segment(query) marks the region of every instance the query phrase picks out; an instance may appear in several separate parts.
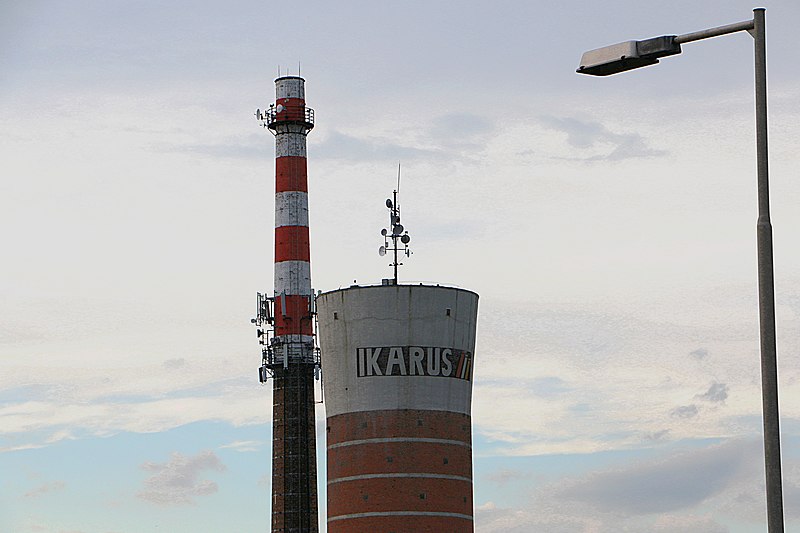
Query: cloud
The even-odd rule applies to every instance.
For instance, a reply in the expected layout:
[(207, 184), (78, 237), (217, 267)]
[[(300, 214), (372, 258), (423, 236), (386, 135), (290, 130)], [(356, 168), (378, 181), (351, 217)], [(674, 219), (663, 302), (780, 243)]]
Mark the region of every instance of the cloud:
[(643, 435), (643, 440), (647, 442), (660, 442), (668, 440), (670, 432), (669, 428), (657, 431), (647, 433)]
[(324, 140), (313, 145), (313, 157), (320, 160), (333, 159), (352, 161), (379, 161), (390, 160), (394, 161), (401, 160), (405, 161), (419, 159), (427, 159), (432, 158), (440, 154), (438, 150), (426, 148), (419, 148), (396, 143), (377, 137), (366, 138), (353, 136), (332, 130)]
[(476, 533), (525, 533), (536, 532), (559, 533), (638, 533), (645, 531), (656, 533), (682, 533), (691, 532), (714, 533), (728, 533), (727, 528), (708, 517), (698, 516), (665, 515), (657, 518), (655, 522), (635, 518), (604, 515), (584, 516), (579, 509), (564, 510), (564, 514), (557, 512), (550, 506), (542, 508), (543, 512), (536, 512), (526, 509), (498, 508), (492, 501), (475, 508)]
[(786, 479), (790, 476), (787, 476), (783, 481), (783, 487), (784, 507), (787, 517), (794, 520), (800, 518), (800, 484), (797, 479)]
[(193, 457), (188, 457), (176, 452), (167, 463), (159, 463), (147, 462), (141, 465), (142, 469), (154, 474), (145, 480), (143, 490), (136, 495), (140, 498), (160, 506), (185, 505), (194, 503), (194, 497), (210, 495), (217, 492), (219, 486), (214, 482), (200, 477), (203, 472), (208, 470), (220, 472), (225, 470), (225, 466), (212, 451), (204, 451)]
[[(714, 519), (722, 511), (729, 516), (738, 516), (746, 522), (760, 523), (764, 517), (763, 475), (758, 459), (761, 449), (759, 439), (740, 439), (698, 448), (692, 447), (658, 456), (635, 463), (580, 474), (573, 478), (562, 478), (538, 487), (516, 507), (501, 507), (498, 500), (487, 501), (475, 507), (477, 533), (494, 533), (544, 531), (551, 533), (583, 532), (600, 533), (638, 533), (645, 531), (656, 533), (681, 533), (685, 532), (726, 533), (728, 528)], [(786, 503), (791, 506), (792, 489), (797, 487), (787, 475), (785, 486)]]
[(149, 143), (149, 150), (158, 153), (177, 153), (210, 156), (216, 158), (251, 160), (261, 160), (268, 161), (273, 157), (269, 148), (272, 137), (267, 135), (266, 141), (263, 135), (251, 134), (246, 136), (228, 137), (218, 142), (198, 143), (187, 142), (183, 143), (165, 142)]
[(402, 161), (403, 163), (424, 160), (476, 162), (476, 154), (486, 151), (487, 145), (487, 135), (495, 129), (495, 123), (485, 117), (471, 113), (449, 113), (432, 118), (410, 132), (407, 128), (382, 134), (369, 133), (363, 134), (348, 134), (331, 128), (323, 139), (314, 142), (309, 149), (309, 156), (316, 160), (373, 161)]
[(526, 531), (530, 531), (531, 516), (527, 511), (507, 508), (498, 508), (492, 501), (475, 509), (475, 517), (476, 531), (479, 533), (492, 533), (502, 531), (512, 533)]
[(219, 446), (220, 449), (232, 449), (238, 452), (252, 452), (259, 451), (265, 443), (264, 441), (255, 441), (250, 440), (246, 441), (235, 441), (225, 445)]
[(520, 471), (507, 469), (503, 469), (491, 473), (485, 476), (486, 479), (499, 485), (504, 485), (513, 480), (526, 479), (529, 475)]
[(494, 128), (494, 123), (484, 117), (470, 113), (451, 113), (437, 117), (434, 121), (430, 133), (437, 137), (453, 139), (479, 139), (491, 132)]
[[(639, 307), (621, 308), (545, 301), (533, 303), (484, 298), (481, 303), (477, 353), (481, 353), (481, 367), (474, 384), (472, 408), (476, 439), (481, 440), (483, 453), (517, 456), (633, 449), (692, 439), (744, 436), (759, 431), (760, 403), (747, 398), (758, 398), (757, 362), (742, 349), (746, 344), (737, 337), (742, 328), (738, 325), (685, 325), (672, 296), (661, 296), (672, 318), (658, 318)], [(701, 347), (711, 360), (717, 352), (727, 355), (710, 366), (686, 356)], [(725, 389), (718, 385), (702, 400), (696, 396), (707, 393), (714, 382), (728, 387), (727, 404), (720, 403)], [(520, 413), (536, 413), (536, 416), (520, 417)], [(714, 338), (713, 347), (702, 340)], [(503, 405), (515, 405), (514, 410), (503, 409)], [(711, 305), (717, 305), (712, 298), (704, 299)]]
[(752, 461), (757, 452), (757, 444), (753, 441), (733, 441), (725, 444), (687, 452), (662, 459), (638, 464), (621, 469), (593, 473), (558, 492), (557, 496), (569, 500), (586, 504), (602, 511), (638, 515), (673, 512), (694, 507), (725, 489)]
[(618, 161), (630, 159), (654, 157), (666, 155), (666, 151), (650, 148), (643, 136), (637, 133), (614, 133), (598, 122), (583, 121), (569, 117), (559, 117), (548, 115), (539, 116), (540, 123), (546, 127), (566, 134), (568, 144), (580, 154), (590, 151), (599, 152), (589, 156), (574, 156), (567, 159), (590, 162), (599, 161)]
[(174, 358), (166, 360), (163, 364), (163, 367), (167, 369), (177, 369), (181, 368), (185, 366), (186, 362), (184, 358)]
[(691, 515), (687, 516), (675, 515), (666, 515), (658, 518), (655, 523), (653, 529), (653, 533), (683, 533), (691, 531), (693, 532), (714, 533), (728, 533), (728, 529), (711, 518), (707, 516), (697, 516)]
[(37, 498), (43, 495), (48, 493), (60, 491), (64, 489), (66, 485), (63, 481), (52, 481), (54, 482), (46, 483), (31, 490), (24, 494), (23, 497), (28, 498)]
[(536, 532), (559, 533), (574, 533), (578, 532), (593, 533), (617, 533), (634, 531), (621, 525), (618, 516), (612, 525), (604, 525), (598, 517), (587, 517), (582, 515), (579, 509), (562, 509), (547, 502), (535, 502), (526, 508), (520, 509), (498, 507), (494, 502), (490, 501), (475, 508), (476, 533), (525, 533)]
[(495, 128), (495, 123), (484, 117), (470, 113), (451, 113), (435, 118), (430, 127), (425, 133), (429, 143), (439, 147), (446, 153), (452, 156), (456, 156), (461, 159), (475, 161), (477, 156), (485, 152), (491, 139), (490, 135)]
[(723, 402), (728, 398), (728, 388), (727, 384), (721, 383), (713, 383), (705, 393), (697, 396), (697, 398), (707, 401), (716, 403)]
[(546, 398), (555, 397), (569, 391), (570, 389), (564, 380), (556, 376), (546, 376), (548, 377), (537, 378), (532, 381), (531, 386), (531, 391), (537, 396)]
[(693, 418), (697, 415), (699, 411), (697, 406), (693, 404), (689, 405), (681, 406), (675, 408), (670, 412), (671, 416), (678, 418), (685, 419)]
[[(763, 447), (759, 444), (754, 450), (750, 477), (739, 479), (721, 502), (718, 515), (726, 515), (743, 521), (755, 523), (763, 523), (766, 504), (764, 471), (761, 465), (763, 458)], [(784, 510), (787, 521), (795, 522), (800, 519), (800, 470), (795, 466), (786, 468), (790, 464), (795, 462), (789, 453), (784, 459), (783, 477), (782, 481)], [(796, 438), (788, 442), (784, 440), (784, 450), (791, 450), (796, 448)], [(791, 526), (787, 530), (796, 531)]]
[(29, 398), (30, 394), (17, 394), (18, 387), (5, 390), (0, 382), (0, 418), (4, 421), (0, 430), (0, 453), (40, 447), (59, 442), (96, 436), (109, 436), (122, 432), (153, 433), (200, 421), (225, 421), (235, 426), (261, 424), (270, 421), (271, 409), (263, 409), (262, 402), (267, 391), (249, 376), (249, 369), (238, 362), (233, 364), (225, 358), (219, 361), (198, 358), (192, 362), (192, 372), (182, 372), (178, 380), (174, 374), (188, 367), (187, 358), (173, 357), (119, 371), (100, 368), (79, 368), (67, 371), (34, 366), (30, 371), (37, 372), (42, 384), (38, 398)]
[(262, 409), (263, 391), (242, 390), (237, 396), (236, 391), (207, 397), (193, 397), (122, 403), (93, 403), (83, 404), (73, 403), (60, 406), (45, 402), (30, 402), (0, 408), (0, 414), (8, 423), (6, 430), (9, 440), (19, 434), (30, 441), (26, 442), (14, 442), (9, 446), (0, 448), (1, 453), (56, 443), (62, 440), (75, 438), (67, 428), (79, 429), (82, 436), (108, 436), (125, 431), (144, 433), (164, 431), (179, 426), (200, 421), (225, 421), (237, 426), (266, 423), (272, 411)]
[(696, 359), (701, 360), (708, 356), (709, 353), (707, 349), (703, 348), (699, 348), (689, 353), (690, 356)]

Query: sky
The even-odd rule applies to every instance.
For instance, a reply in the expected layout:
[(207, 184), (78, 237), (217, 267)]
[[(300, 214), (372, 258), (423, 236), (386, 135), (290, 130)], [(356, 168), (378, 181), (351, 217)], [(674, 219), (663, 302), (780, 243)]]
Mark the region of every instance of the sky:
[[(401, 266), (400, 281), (448, 284), (480, 294), (473, 400), (475, 523), (477, 532), (617, 533), (752, 533), (765, 531), (755, 244), (756, 202), (752, 39), (746, 32), (684, 45), (682, 54), (645, 69), (603, 79), (575, 74), (582, 51), (622, 41), (695, 31), (752, 18), (752, 4), (737, 0), (562, 2), (525, 1), (333, 2), (2, 1), (0, 12), (0, 531), (49, 533), (264, 532), (269, 530), (271, 391), (257, 382), (260, 353), (254, 329), (255, 293), (272, 291), (274, 141), (252, 114), (274, 100), (274, 77), (301, 72), (317, 122), (308, 142), (313, 287), (322, 291), (378, 282), (391, 271), (377, 252), (399, 161), (402, 165), (400, 201), (414, 254)], [(795, 37), (800, 5), (789, 0), (767, 2), (770, 158), (786, 530), (800, 530), (800, 190), (796, 141), (800, 136), (800, 78)], [(319, 471), (324, 472), (324, 439), (319, 432)], [(324, 476), (320, 476), (320, 506), (324, 517)], [(318, 431), (324, 427), (324, 404), (319, 404)]]

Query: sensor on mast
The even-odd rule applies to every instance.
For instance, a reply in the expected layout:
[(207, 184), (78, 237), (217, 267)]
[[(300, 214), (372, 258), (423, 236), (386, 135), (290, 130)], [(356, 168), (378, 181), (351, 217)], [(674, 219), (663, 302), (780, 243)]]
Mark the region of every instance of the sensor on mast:
[(393, 192), (393, 199), (387, 199), (385, 204), (389, 211), (389, 216), (390, 222), (388, 228), (381, 229), (381, 234), (384, 238), (384, 245), (379, 248), (379, 255), (383, 257), (388, 252), (393, 252), (393, 262), (389, 264), (393, 269), (393, 285), (398, 285), (398, 266), (403, 265), (398, 259), (398, 252), (409, 258), (412, 253), (408, 245), (410, 238), (407, 231), (401, 223), (398, 199), (400, 180), (400, 166), (398, 163), (398, 180), (397, 187)]

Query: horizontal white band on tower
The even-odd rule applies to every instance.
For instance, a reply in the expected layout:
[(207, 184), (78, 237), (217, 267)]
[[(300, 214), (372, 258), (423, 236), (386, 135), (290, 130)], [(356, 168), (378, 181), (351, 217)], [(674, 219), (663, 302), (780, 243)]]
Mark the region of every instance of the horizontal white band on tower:
[(285, 192), (278, 192), (275, 196), (275, 227), (290, 226), (303, 226), (307, 227), (309, 225), (308, 212), (308, 196), (306, 192), (294, 191), (289, 191)]
[(401, 437), (391, 437), (387, 438), (380, 438), (360, 439), (341, 442), (327, 446), (328, 450), (342, 447), (369, 444), (402, 443), (407, 443), (412, 442), (419, 443), (442, 444), (460, 446), (471, 448), (471, 444), (461, 441), (449, 439), (427, 438)]
[(331, 479), (327, 480), (328, 485), (341, 482), (356, 481), (372, 479), (403, 478), (441, 479), (448, 480), (461, 481), (471, 483), (472, 479), (468, 477), (462, 476), (442, 474), (420, 473), (383, 473), (379, 474), (364, 474)]
[(282, 131), (275, 137), (275, 158), (288, 156), (301, 157), (307, 157), (306, 140), (305, 129), (300, 132), (295, 132)]
[(311, 295), (312, 291), (310, 276), (310, 263), (305, 261), (283, 261), (274, 264), (274, 290), (277, 297), (282, 294), (291, 295)]
[(304, 79), (297, 77), (289, 77), (291, 78), (280, 79), (276, 80), (276, 99), (289, 98), (305, 98), (304, 89)]
[(441, 512), (413, 511), (388, 511), (386, 512), (370, 512), (358, 513), (328, 517), (327, 521), (330, 522), (340, 520), (375, 517), (408, 516), (433, 517), (445, 517), (460, 518), (472, 521), (473, 516), (459, 513)]

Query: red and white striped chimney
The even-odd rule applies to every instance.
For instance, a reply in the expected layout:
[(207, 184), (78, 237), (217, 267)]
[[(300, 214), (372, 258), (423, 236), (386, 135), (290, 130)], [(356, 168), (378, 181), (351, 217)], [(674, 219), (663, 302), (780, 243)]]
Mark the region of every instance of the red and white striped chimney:
[(276, 159), (274, 286), (274, 335), (271, 341), (272, 358), (268, 367), (273, 371), (273, 435), (272, 532), (316, 532), (318, 528), (316, 469), (314, 377), (316, 362), (313, 333), (313, 292), (311, 287), (306, 147), (306, 135), (314, 126), (313, 111), (305, 106), (304, 79), (295, 75), (276, 78), (276, 102), (266, 111), (265, 124), (275, 133)]
[[(273, 117), (268, 126), (276, 133), (275, 253), (274, 288), (275, 293), (276, 337), (291, 345), (301, 346), (313, 342), (313, 323), (310, 318), (309, 303), (312, 292), (310, 277), (310, 254), (309, 235), (306, 136), (313, 126), (313, 111), (305, 107), (304, 79), (299, 77), (284, 77), (276, 79), (276, 104), (270, 111)], [(297, 356), (313, 355), (313, 350), (311, 354), (290, 354), (290, 360)]]

